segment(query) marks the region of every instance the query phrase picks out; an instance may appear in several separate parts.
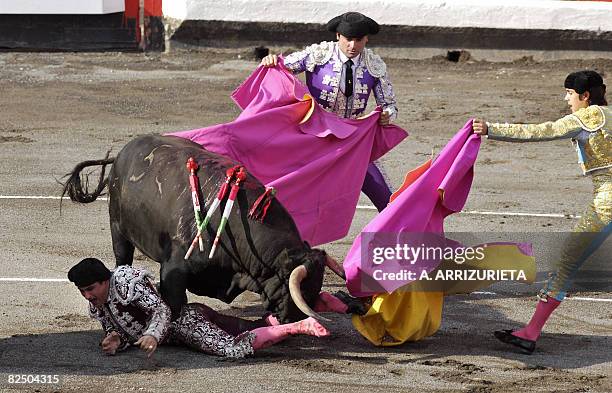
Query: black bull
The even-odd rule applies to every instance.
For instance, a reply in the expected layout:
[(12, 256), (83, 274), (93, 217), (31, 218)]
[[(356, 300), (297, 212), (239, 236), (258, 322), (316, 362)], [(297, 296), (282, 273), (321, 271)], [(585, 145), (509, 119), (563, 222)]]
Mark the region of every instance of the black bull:
[[(113, 158), (83, 162), (77, 165), (65, 185), (63, 196), (66, 192), (73, 201), (84, 203), (93, 202), (108, 186), (110, 224), (113, 247), (117, 265), (132, 264), (135, 247), (148, 257), (160, 263), (161, 294), (176, 315), (186, 300), (186, 290), (198, 295), (216, 298), (228, 303), (245, 290), (259, 293), (264, 307), (285, 322), (301, 319), (304, 315), (319, 316), (311, 310), (321, 290), (325, 265), (331, 263), (324, 251), (312, 249), (302, 241), (295, 223), (285, 208), (277, 201), (273, 199), (263, 223), (247, 218), (250, 207), (266, 188), (250, 174), (238, 193), (234, 207), (213, 259), (208, 257), (224, 206), (223, 202), (202, 235), (205, 247), (203, 253), (196, 249), (187, 261), (184, 257), (196, 233), (196, 226), (186, 165), (187, 158), (193, 157), (199, 165), (198, 175), (203, 206), (214, 198), (225, 179), (226, 170), (237, 164), (231, 159), (206, 151), (199, 145), (182, 138), (149, 135), (133, 139)], [(86, 167), (102, 165), (102, 173), (96, 190), (90, 193), (82, 188), (80, 172)], [(104, 178), (105, 166), (112, 164), (108, 178)]]

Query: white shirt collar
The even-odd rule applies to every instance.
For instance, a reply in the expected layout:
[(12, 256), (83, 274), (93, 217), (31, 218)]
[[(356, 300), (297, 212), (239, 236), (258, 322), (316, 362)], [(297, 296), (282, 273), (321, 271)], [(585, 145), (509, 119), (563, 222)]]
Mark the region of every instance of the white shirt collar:
[[(339, 57), (343, 65), (346, 61), (350, 60), (349, 59), (342, 51), (338, 46), (338, 48)], [(359, 63), (359, 61), (361, 54), (358, 55), (351, 59), (352, 60), (354, 65), (360, 64)]]

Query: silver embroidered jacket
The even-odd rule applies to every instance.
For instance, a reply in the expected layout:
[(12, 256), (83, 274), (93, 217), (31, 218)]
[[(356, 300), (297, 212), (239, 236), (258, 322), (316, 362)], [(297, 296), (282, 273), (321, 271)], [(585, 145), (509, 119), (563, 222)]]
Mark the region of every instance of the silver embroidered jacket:
[(387, 73), (386, 65), (382, 59), (368, 48), (364, 48), (355, 67), (353, 82), (353, 94), (347, 98), (340, 90), (340, 79), (343, 65), (337, 42), (324, 42), (309, 46), (303, 50), (288, 55), (284, 60), (284, 66), (294, 74), (306, 72), (306, 83), (311, 94), (323, 108), (345, 118), (357, 118), (364, 113), (371, 92), (373, 91), (377, 104), (390, 114), (393, 121), (397, 116), (397, 106), (394, 91)]
[(253, 354), (253, 342), (256, 335), (248, 331), (234, 337), (209, 321), (205, 311), (196, 303), (188, 304), (182, 307), (181, 312), (177, 319), (171, 323), (171, 310), (163, 301), (150, 280), (152, 276), (146, 271), (128, 266), (119, 266), (111, 276), (107, 303), (100, 309), (90, 304), (90, 316), (98, 320), (107, 334), (115, 330), (121, 337), (121, 344), (118, 350), (124, 350), (144, 335), (152, 335), (160, 343), (182, 344), (200, 351), (220, 356), (239, 358)]
[(160, 344), (167, 337), (171, 324), (171, 312), (169, 307), (164, 303), (151, 282), (152, 276), (144, 270), (133, 268), (129, 266), (120, 266), (115, 269), (110, 279), (109, 292), (107, 301), (101, 309), (90, 303), (89, 308), (90, 316), (100, 322), (106, 334), (115, 331), (121, 336), (121, 345), (119, 350), (124, 349), (144, 335), (154, 336)]

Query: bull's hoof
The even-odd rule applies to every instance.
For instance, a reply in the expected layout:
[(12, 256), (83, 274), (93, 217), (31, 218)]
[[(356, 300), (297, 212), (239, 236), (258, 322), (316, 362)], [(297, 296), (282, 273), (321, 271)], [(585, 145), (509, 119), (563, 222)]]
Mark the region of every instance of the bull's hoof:
[(366, 314), (367, 310), (366, 306), (360, 298), (356, 298), (351, 296), (347, 293), (343, 291), (338, 291), (333, 295), (347, 305), (348, 308), (346, 312), (348, 314), (353, 314), (362, 315)]

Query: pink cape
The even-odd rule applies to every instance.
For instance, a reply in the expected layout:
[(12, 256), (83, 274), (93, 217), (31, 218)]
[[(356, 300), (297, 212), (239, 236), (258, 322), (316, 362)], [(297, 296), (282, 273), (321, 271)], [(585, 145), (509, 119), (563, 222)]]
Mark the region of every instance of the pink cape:
[(189, 139), (201, 145), (209, 151), (228, 156), (244, 165), (248, 171), (266, 185), (276, 188), (278, 199), (292, 215), (303, 238), (313, 246), (342, 238), (347, 234), (355, 211), (368, 164), (382, 156), (406, 137), (408, 132), (394, 125), (382, 127), (378, 124), (381, 109), (377, 108), (363, 119), (342, 119), (322, 109), (308, 94), (307, 87), (281, 66), (282, 64), (274, 68), (259, 67), (232, 93), (232, 98), (243, 111), (234, 122), (199, 129), (168, 134)]
[[(445, 217), (462, 209), (467, 199), (473, 178), (473, 166), (478, 154), (481, 137), (472, 133), (472, 121), (470, 120), (449, 142), (427, 170), (367, 225), (356, 239), (343, 263), (346, 275), (347, 287), (352, 295), (360, 297), (373, 295), (365, 283), (374, 279), (362, 270), (362, 237), (364, 233), (379, 233), (398, 234), (403, 232), (443, 234), (443, 222)], [(389, 293), (407, 283), (399, 281), (377, 283)]]

